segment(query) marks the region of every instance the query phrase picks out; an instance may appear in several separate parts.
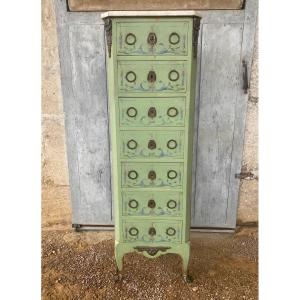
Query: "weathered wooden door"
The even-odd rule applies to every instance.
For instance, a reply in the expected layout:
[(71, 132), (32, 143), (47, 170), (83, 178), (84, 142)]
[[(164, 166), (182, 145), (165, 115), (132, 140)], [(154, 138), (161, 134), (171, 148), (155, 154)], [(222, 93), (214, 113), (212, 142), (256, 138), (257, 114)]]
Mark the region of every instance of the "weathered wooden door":
[[(219, 17), (203, 18), (202, 22), (199, 46), (200, 65), (198, 74), (199, 78), (199, 91), (197, 99), (198, 109), (196, 113), (197, 125), (194, 150), (195, 159), (194, 182), (194, 202), (192, 212), (192, 226), (196, 227), (217, 228), (235, 228), (238, 204), (239, 180), (236, 176), (241, 170), (245, 121), (248, 95), (245, 89), (245, 71), (249, 79), (252, 58), (257, 10), (257, 2), (248, 0), (244, 11), (238, 11), (229, 13), (221, 12)], [(212, 11), (211, 16), (215, 15)]]
[[(192, 202), (192, 226), (211, 228), (235, 228), (238, 201), (239, 181), (235, 176), (241, 170), (242, 152), (246, 110), (248, 96), (243, 91), (243, 60), (247, 63), (249, 76), (251, 66), (257, 11), (257, 0), (247, 0), (245, 10), (203, 11), (198, 43), (199, 64), (197, 77), (198, 84), (196, 102), (196, 113), (194, 156), (194, 184)], [(84, 225), (113, 225), (110, 178), (110, 162), (108, 126), (104, 25), (99, 12), (67, 12), (66, 0), (56, 0), (56, 13), (64, 106), (68, 162), (73, 214), (73, 223)]]

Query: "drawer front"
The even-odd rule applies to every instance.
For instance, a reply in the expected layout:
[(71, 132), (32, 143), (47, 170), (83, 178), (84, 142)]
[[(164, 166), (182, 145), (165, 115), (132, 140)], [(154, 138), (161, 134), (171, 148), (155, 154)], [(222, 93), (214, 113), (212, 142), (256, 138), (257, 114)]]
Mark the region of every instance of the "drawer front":
[(121, 163), (122, 181), (122, 187), (148, 188), (182, 188), (183, 170), (183, 163)]
[(144, 158), (183, 158), (184, 152), (184, 131), (120, 131), (120, 149), (121, 157), (125, 159)]
[(153, 98), (138, 98), (134, 99), (130, 98), (119, 98), (119, 117), (120, 125), (123, 126), (141, 127), (146, 126), (152, 127), (159, 126), (161, 127), (166, 126), (184, 126), (185, 122), (185, 98), (161, 98), (157, 99)]
[(182, 221), (147, 221), (143, 221), (135, 220), (129, 221), (125, 220), (127, 221), (123, 221), (123, 237), (126, 242), (147, 242), (145, 243), (154, 242), (158, 243), (165, 242), (181, 242), (182, 230)]
[(158, 22), (145, 21), (141, 22), (117, 23), (117, 55), (150, 55), (161, 56), (163, 55), (186, 56), (188, 52), (188, 22), (184, 21), (170, 22)]
[(182, 211), (182, 192), (154, 192), (156, 191), (143, 192), (139, 191), (135, 192), (128, 192), (122, 191), (122, 198), (123, 216), (155, 216), (159, 217), (166, 216), (180, 216)]
[(166, 93), (171, 93), (186, 92), (187, 80), (187, 62), (157, 61), (118, 61), (118, 88), (120, 93), (143, 93), (147, 92)]

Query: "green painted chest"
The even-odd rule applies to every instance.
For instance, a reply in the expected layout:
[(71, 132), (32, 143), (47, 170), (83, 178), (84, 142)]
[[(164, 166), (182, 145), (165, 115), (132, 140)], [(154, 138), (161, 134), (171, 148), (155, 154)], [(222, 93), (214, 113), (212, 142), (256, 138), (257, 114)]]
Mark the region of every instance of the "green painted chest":
[(190, 224), (192, 155), (194, 128), (195, 82), (198, 31), (200, 20), (193, 11), (181, 16), (157, 16), (121, 16), (112, 12), (103, 15), (106, 33), (109, 101), (111, 154), (112, 168), (112, 188), (115, 218), (115, 255), (118, 271), (122, 270), (122, 258), (127, 252), (137, 251), (151, 258), (168, 253), (176, 253), (182, 256), (184, 274), (186, 278), (190, 251), (189, 238)]

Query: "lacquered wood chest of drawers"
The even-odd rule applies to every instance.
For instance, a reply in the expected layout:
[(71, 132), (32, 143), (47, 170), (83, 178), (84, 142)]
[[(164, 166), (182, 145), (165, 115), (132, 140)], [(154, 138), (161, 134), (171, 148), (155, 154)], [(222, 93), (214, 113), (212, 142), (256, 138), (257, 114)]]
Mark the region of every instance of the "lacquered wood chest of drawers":
[(197, 44), (200, 19), (194, 11), (178, 13), (172, 12), (150, 13), (144, 12), (126, 12), (127, 16), (117, 12), (109, 12), (102, 15), (105, 23), (107, 50), (109, 104), (112, 175), (112, 185), (115, 225), (115, 255), (118, 271), (122, 271), (122, 261), (124, 254), (134, 251), (139, 252), (150, 258), (169, 253), (176, 253), (182, 256), (184, 276), (186, 280), (190, 251), (189, 236), (190, 228), (192, 156), (193, 145)]

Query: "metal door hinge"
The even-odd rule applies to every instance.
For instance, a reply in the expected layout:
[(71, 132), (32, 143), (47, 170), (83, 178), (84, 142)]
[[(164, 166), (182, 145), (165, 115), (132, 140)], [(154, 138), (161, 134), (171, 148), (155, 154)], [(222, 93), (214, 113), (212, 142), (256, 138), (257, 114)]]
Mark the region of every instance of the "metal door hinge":
[(243, 69), (243, 89), (245, 94), (249, 93), (248, 92), (249, 87), (248, 74), (247, 64), (245, 60), (242, 61)]
[(240, 179), (255, 179), (256, 177), (254, 173), (247, 171), (245, 172), (243, 172), (235, 174), (235, 178)]
[(111, 57), (111, 53), (112, 39), (112, 21), (110, 17), (104, 19), (104, 26), (106, 37), (106, 39), (108, 50), (109, 59)]

